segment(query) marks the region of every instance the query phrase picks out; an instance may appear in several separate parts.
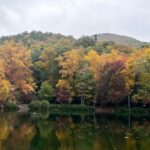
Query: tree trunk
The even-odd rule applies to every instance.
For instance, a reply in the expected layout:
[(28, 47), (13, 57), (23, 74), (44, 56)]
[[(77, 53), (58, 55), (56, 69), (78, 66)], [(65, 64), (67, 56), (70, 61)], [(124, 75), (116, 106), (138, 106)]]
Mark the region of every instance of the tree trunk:
[(82, 95), (81, 97), (81, 105), (85, 104), (84, 103), (84, 100)]
[(131, 126), (131, 118), (129, 113), (128, 120), (128, 127), (130, 130)]
[(96, 100), (94, 100), (94, 107), (95, 109), (96, 101)]
[(128, 95), (128, 107), (130, 110), (130, 95)]

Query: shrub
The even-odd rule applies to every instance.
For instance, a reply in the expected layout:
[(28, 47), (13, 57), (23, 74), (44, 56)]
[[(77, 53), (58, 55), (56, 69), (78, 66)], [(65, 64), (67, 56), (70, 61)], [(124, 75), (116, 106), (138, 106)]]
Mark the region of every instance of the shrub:
[(13, 110), (17, 110), (18, 108), (17, 104), (13, 101), (11, 100), (7, 100), (9, 101), (5, 101), (4, 104), (4, 109)]
[(41, 110), (48, 110), (50, 105), (48, 101), (46, 100), (42, 100), (40, 104), (41, 108)]
[(45, 81), (43, 82), (42, 83), (40, 89), (38, 92), (38, 98), (42, 99), (43, 98), (50, 101), (50, 99), (51, 101), (54, 95), (54, 90), (50, 84), (49, 81)]
[(41, 102), (38, 100), (34, 100), (30, 102), (29, 107), (31, 110), (39, 110), (40, 108)]
[(57, 110), (61, 108), (61, 105), (59, 104), (50, 104), (50, 108), (49, 106), (50, 110), (55, 110), (53, 109)]

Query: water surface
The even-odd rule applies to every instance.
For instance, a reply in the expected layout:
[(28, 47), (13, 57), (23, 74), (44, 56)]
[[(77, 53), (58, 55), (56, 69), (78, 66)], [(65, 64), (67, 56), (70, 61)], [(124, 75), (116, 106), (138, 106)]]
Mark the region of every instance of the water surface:
[(50, 115), (49, 112), (37, 113), (29, 113), (21, 114), (23, 113), (4, 112), (0, 112), (0, 150), (150, 150), (150, 120), (142, 118), (143, 119), (137, 119), (129, 117), (125, 118), (119, 118), (115, 116), (102, 115), (80, 116), (74, 116), (68, 115), (64, 116)]

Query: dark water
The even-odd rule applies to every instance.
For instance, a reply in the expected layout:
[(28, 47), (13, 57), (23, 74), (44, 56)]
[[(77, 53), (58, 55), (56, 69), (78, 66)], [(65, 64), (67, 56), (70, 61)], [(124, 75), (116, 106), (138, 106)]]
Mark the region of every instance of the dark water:
[(57, 116), (51, 115), (47, 112), (43, 113), (22, 114), (9, 112), (11, 113), (0, 113), (0, 150), (111, 150), (115, 149), (122, 150), (150, 150), (150, 120), (146, 119), (142, 119), (126, 118), (119, 118), (115, 116), (105, 116), (101, 115), (93, 116)]

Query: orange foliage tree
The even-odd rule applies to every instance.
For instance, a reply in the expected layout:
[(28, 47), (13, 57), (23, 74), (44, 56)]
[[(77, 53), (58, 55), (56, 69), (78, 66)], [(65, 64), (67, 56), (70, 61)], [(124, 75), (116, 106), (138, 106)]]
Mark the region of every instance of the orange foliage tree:
[[(18, 44), (13, 43), (15, 42), (10, 42), (8, 43), (3, 44), (5, 45), (0, 46), (0, 57), (1, 63), (0, 63), (2, 67), (1, 68), (1, 80), (3, 80), (4, 81), (0, 83), (6, 84), (1, 86), (2, 88), (0, 92), (4, 93), (2, 89), (5, 89), (6, 92), (10, 91), (10, 87), (13, 88), (12, 91), (11, 95), (13, 95), (13, 98), (18, 99), (24, 100), (28, 100), (29, 96), (30, 95), (34, 92), (35, 84), (33, 79), (31, 70), (30, 51), (24, 47)], [(9, 91), (8, 89), (9, 86)]]

